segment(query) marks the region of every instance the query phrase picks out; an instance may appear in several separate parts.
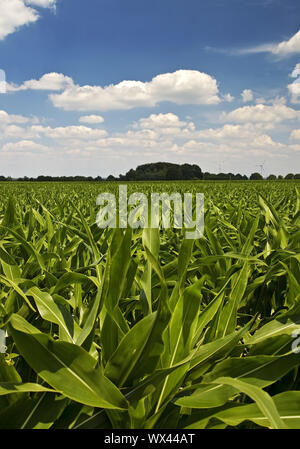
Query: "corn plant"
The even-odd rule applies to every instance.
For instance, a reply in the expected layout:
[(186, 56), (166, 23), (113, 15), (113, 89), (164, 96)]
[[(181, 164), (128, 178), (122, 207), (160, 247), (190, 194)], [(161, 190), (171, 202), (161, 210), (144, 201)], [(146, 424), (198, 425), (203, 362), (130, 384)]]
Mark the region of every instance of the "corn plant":
[(33, 184), (0, 183), (0, 329), (7, 334), (5, 352), (0, 354), (0, 429), (156, 429), (289, 428), (300, 428), (300, 356), (294, 338), (300, 328), (300, 208), (299, 183), (295, 182), (232, 182), (133, 183), (128, 186), (132, 191), (205, 192), (205, 235), (198, 240), (186, 240), (182, 230), (136, 229), (99, 229), (96, 224), (97, 209), (95, 200), (100, 191), (117, 191), (116, 183)]

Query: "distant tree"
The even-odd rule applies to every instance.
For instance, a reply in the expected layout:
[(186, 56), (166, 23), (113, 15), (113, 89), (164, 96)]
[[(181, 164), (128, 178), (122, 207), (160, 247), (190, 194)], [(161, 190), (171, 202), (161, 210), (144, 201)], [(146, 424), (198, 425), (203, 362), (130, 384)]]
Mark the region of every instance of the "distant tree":
[(282, 174), (281, 176), (280, 174), (278, 177), (278, 180), (282, 180), (283, 178)]
[(292, 173), (288, 174), (285, 176), (286, 181), (287, 180), (294, 179), (294, 174), (290, 174)]
[(166, 180), (178, 180), (182, 179), (182, 174), (181, 170), (179, 166), (171, 166), (167, 169), (166, 174)]
[(295, 174), (294, 179), (300, 179), (300, 174)]
[(193, 178), (202, 179), (203, 179), (203, 174), (201, 168), (197, 165), (194, 164), (192, 167), (193, 167)]
[(216, 175), (216, 179), (221, 180), (229, 180), (229, 175), (224, 173), (220, 173)]
[(277, 176), (272, 174), (270, 174), (267, 179), (268, 180), (276, 180), (277, 178)]
[(193, 179), (194, 175), (194, 171), (193, 167), (189, 164), (183, 164), (181, 168), (182, 178), (182, 179), (186, 180)]
[(233, 175), (233, 178), (231, 179), (239, 180), (243, 180), (243, 176), (242, 175), (238, 173), (237, 175)]
[(42, 182), (51, 181), (52, 178), (50, 176), (46, 176), (40, 175), (42, 176), (39, 176), (35, 179), (39, 182)]
[(252, 173), (250, 177), (250, 180), (261, 180), (263, 179), (262, 175), (256, 172), (254, 173)]
[(106, 180), (109, 181), (115, 181), (116, 179), (113, 175), (109, 175)]
[(119, 179), (127, 181), (140, 181), (145, 180), (149, 181), (170, 180), (182, 180), (203, 179), (203, 175), (202, 171), (200, 167), (196, 165), (184, 164), (182, 165), (164, 162), (158, 162), (156, 163), (152, 163), (146, 164), (139, 166), (134, 170), (132, 169), (124, 175), (120, 175)]
[(137, 178), (136, 171), (132, 169), (126, 174), (126, 180), (133, 181), (135, 181)]

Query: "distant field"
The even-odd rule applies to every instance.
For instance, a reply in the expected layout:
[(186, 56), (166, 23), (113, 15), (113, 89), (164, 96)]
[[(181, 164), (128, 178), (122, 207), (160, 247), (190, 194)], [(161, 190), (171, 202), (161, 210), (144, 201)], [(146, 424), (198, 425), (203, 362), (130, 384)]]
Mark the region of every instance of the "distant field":
[(141, 230), (99, 229), (95, 222), (98, 209), (96, 198), (102, 192), (118, 193), (118, 182), (76, 183), (0, 183), (0, 327), (8, 332), (6, 354), (0, 354), (0, 428), (180, 428), (210, 428), (241, 427), (300, 428), (300, 358), (297, 342), (300, 321), (300, 181), (190, 181), (186, 182), (127, 182), (129, 193), (174, 192), (205, 193), (205, 235), (200, 240), (185, 240), (183, 230)]
[[(265, 195), (271, 200), (281, 197), (286, 197), (287, 201), (295, 201), (296, 196), (295, 187), (300, 186), (300, 180), (287, 181), (199, 181), (157, 181), (123, 182), (120, 184), (127, 184), (129, 193), (139, 191), (144, 193), (155, 192), (177, 192), (181, 193), (188, 192), (204, 192), (207, 199), (211, 198), (215, 204), (219, 204), (220, 200), (220, 195), (229, 195), (230, 199), (240, 202), (241, 199), (250, 203), (257, 199), (259, 194)], [(90, 203), (94, 208), (95, 202), (95, 197), (102, 192), (112, 192), (117, 193), (119, 182), (4, 182), (0, 182), (0, 207), (4, 208), (7, 198), (12, 195), (25, 202), (33, 201), (35, 197), (49, 203), (50, 207), (53, 198), (60, 198), (70, 195), (75, 198), (79, 195), (79, 200), (84, 200), (86, 205)], [(224, 197), (222, 203), (226, 202)]]

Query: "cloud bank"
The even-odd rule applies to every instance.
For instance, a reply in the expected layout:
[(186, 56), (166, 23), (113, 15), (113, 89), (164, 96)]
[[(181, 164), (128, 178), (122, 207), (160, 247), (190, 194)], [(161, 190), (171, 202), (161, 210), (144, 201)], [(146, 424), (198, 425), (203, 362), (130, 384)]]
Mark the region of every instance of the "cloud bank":
[(9, 35), (17, 31), (21, 27), (35, 22), (39, 19), (39, 15), (38, 11), (34, 8), (32, 6), (47, 8), (55, 8), (56, 0), (1, 0), (0, 5), (0, 40), (4, 39)]
[(219, 96), (219, 90), (217, 82), (211, 75), (194, 70), (181, 70), (171, 73), (166, 73), (155, 76), (150, 82), (146, 82), (129, 80), (125, 80), (117, 84), (113, 84), (104, 87), (98, 86), (88, 86), (70, 85), (60, 94), (54, 94), (50, 95), (50, 99), (55, 107), (70, 111), (98, 111), (121, 110), (127, 110), (138, 107), (153, 107), (162, 102), (170, 102), (181, 105), (184, 104), (207, 105), (218, 104), (221, 100)]

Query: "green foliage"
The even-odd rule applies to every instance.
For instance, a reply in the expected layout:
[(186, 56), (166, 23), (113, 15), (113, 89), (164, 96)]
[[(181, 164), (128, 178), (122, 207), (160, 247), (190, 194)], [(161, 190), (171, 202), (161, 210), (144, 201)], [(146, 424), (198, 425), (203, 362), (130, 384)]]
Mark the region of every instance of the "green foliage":
[(155, 163), (151, 163), (138, 166), (135, 171), (132, 169), (124, 175), (120, 175), (120, 180), (133, 181), (141, 181), (152, 180), (156, 181), (163, 180), (182, 180), (203, 179), (203, 175), (200, 167), (196, 165), (184, 164), (182, 165), (164, 162), (159, 162)]
[(250, 177), (250, 180), (261, 180), (263, 179), (262, 175), (256, 172), (254, 173), (252, 173)]
[(0, 354), (0, 428), (52, 429), (123, 428), (178, 428), (182, 429), (239, 427), (300, 428), (300, 355), (292, 351), (293, 337), (300, 327), (300, 206), (299, 183), (295, 180), (276, 182), (182, 182), (132, 183), (128, 185), (129, 192), (205, 192), (205, 235), (196, 241), (184, 240), (184, 231), (178, 229), (154, 230), (99, 229), (96, 224), (96, 197), (103, 191), (117, 192), (118, 183), (2, 183), (0, 187), (0, 328), (7, 333), (5, 354)]

